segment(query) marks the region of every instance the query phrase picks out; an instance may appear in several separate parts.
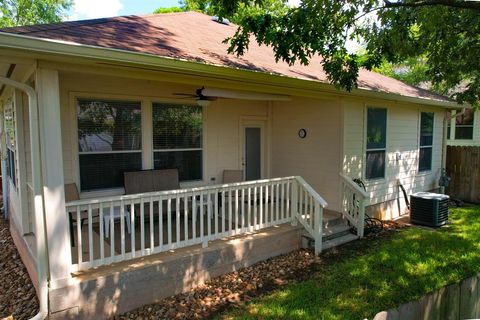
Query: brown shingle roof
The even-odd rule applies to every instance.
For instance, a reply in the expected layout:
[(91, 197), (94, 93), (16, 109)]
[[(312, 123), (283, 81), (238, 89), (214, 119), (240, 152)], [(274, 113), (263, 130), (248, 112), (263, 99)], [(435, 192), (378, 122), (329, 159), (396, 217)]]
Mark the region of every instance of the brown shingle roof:
[[(212, 21), (209, 16), (195, 12), (136, 16), (128, 16), (40, 25), (17, 27), (0, 29), (1, 32), (19, 34), (33, 37), (66, 41), (80, 44), (131, 51), (198, 62), (202, 63), (257, 71), (313, 81), (328, 82), (326, 75), (320, 65), (320, 57), (315, 57), (307, 67), (299, 64), (291, 66), (283, 62), (276, 63), (271, 48), (252, 42), (247, 53), (242, 58), (227, 53), (227, 44), (222, 43), (227, 37), (232, 36), (236, 29), (236, 25), (225, 25)], [(451, 101), (447, 98), (423, 89), (411, 86), (394, 79), (361, 69), (358, 82), (360, 88), (412, 97), (445, 101)]]

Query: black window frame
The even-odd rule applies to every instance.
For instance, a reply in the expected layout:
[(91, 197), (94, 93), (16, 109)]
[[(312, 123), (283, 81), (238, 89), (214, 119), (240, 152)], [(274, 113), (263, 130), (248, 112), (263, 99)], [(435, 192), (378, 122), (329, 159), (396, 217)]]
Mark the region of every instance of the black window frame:
[[(365, 129), (365, 166), (364, 175), (366, 180), (381, 180), (386, 178), (387, 164), (387, 156), (388, 124), (388, 109), (384, 107), (380, 107), (368, 106), (366, 109), (366, 113), (365, 120), (366, 124)], [(383, 136), (383, 141), (377, 142), (369, 142), (369, 133), (371, 130), (369, 126), (369, 115), (370, 111), (379, 111), (383, 112), (385, 117), (384, 121), (384, 128), (381, 128), (381, 133)], [(375, 155), (380, 155), (379, 160), (382, 167), (375, 174), (374, 168), (369, 167), (374, 164), (369, 162), (370, 156)]]

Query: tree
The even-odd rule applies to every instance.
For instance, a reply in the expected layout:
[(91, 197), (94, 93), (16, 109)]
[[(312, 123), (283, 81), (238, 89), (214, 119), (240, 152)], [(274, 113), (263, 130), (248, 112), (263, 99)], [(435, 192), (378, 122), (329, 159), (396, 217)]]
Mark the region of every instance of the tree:
[[(243, 21), (246, 17), (254, 15), (258, 12), (274, 12), (279, 15), (287, 13), (287, 0), (263, 0), (257, 3), (253, 1), (246, 3), (240, 3), (238, 9), (228, 17), (232, 22), (237, 23)], [(211, 0), (179, 0), (180, 7), (162, 8), (157, 9), (154, 13), (164, 13), (186, 11), (197, 11), (209, 15), (214, 15), (218, 12), (222, 12), (222, 8), (216, 7), (216, 2)]]
[(186, 10), (180, 7), (161, 7), (157, 9), (152, 13), (157, 14), (173, 13), (176, 12), (182, 12), (186, 11)]
[(26, 25), (59, 22), (66, 18), (68, 10), (72, 7), (72, 0), (0, 0), (0, 10), (1, 14), (0, 21), (0, 27), (9, 27)]
[[(229, 52), (241, 55), (247, 51), (252, 33), (258, 43), (271, 46), (274, 50), (276, 59), (292, 64), (297, 63), (308, 64), (313, 55), (322, 55), (322, 65), (331, 83), (350, 91), (356, 87), (359, 69), (364, 68), (370, 70), (381, 67), (385, 61), (394, 64), (414, 59), (423, 59), (425, 67), (425, 74), (434, 86), (449, 89), (457, 87), (462, 83), (464, 89), (451, 95), (460, 103), (466, 102), (477, 105), (480, 99), (480, 1), (444, 0), (401, 0), (395, 1), (377, 0), (302, 0), (299, 7), (286, 9), (286, 11), (271, 11), (262, 6), (263, 0), (211, 0), (215, 14), (228, 18), (237, 15), (246, 7), (256, 6), (256, 10), (251, 10), (236, 21), (239, 25), (235, 35), (226, 40), (230, 45)], [(354, 39), (362, 41), (365, 47), (365, 54), (361, 55), (347, 52), (347, 41)]]

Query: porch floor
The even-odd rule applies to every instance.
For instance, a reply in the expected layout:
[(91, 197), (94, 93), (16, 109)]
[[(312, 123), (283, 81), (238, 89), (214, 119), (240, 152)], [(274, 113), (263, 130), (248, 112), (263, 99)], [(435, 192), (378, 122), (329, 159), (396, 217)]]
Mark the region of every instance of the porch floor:
[[(151, 222), (147, 219), (148, 214), (145, 214), (143, 243), (145, 250), (149, 250), (151, 246), (151, 235), (153, 235), (153, 247), (158, 247), (162, 237), (162, 245), (166, 246), (170, 243), (184, 241), (187, 233), (187, 240), (193, 237), (193, 224), (191, 216), (186, 216), (182, 213), (179, 217), (178, 229), (175, 213), (171, 215), (171, 230), (169, 239), (168, 226), (168, 219), (165, 218), (160, 221), (154, 218), (153, 225), (153, 231), (151, 234), (150, 225)], [(106, 237), (104, 232), (104, 258), (107, 259), (112, 256), (112, 250), (114, 256), (122, 254), (122, 242), (121, 225), (120, 220), (115, 220), (113, 236)], [(132, 252), (132, 243), (136, 251), (142, 250), (142, 242), (140, 218), (137, 216), (131, 233), (128, 233), (125, 225), (125, 238), (123, 252), (127, 254)], [(92, 223), (93, 259), (97, 259), (101, 258), (100, 239), (100, 224), (97, 217)], [(338, 224), (338, 220), (341, 219), (341, 214), (337, 212), (325, 209), (323, 219), (324, 233), (328, 233), (331, 230), (330, 225)], [(82, 229), (82, 261), (87, 261), (90, 259), (89, 252), (89, 241), (88, 226), (85, 222)], [(217, 226), (219, 230), (228, 230), (229, 228), (235, 228), (235, 221), (229, 222), (227, 218), (223, 221), (220, 216), (215, 224), (215, 218), (211, 219), (209, 227), (213, 230)], [(78, 263), (78, 242), (77, 229), (75, 225), (73, 229), (73, 236), (75, 240), (72, 244), (72, 263)], [(203, 226), (204, 235), (207, 235), (208, 229), (208, 218), (204, 217)], [(201, 222), (197, 220), (195, 234), (200, 236), (202, 226)], [(242, 228), (242, 222), (238, 221), (238, 228)], [(250, 219), (254, 220), (253, 213)], [(261, 219), (260, 218), (257, 212), (257, 219)]]

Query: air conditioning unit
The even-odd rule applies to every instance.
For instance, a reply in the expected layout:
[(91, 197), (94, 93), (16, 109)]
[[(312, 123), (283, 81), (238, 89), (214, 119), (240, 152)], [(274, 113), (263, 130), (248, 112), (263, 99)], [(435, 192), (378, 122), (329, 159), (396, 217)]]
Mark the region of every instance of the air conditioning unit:
[(448, 195), (425, 192), (418, 192), (410, 196), (410, 219), (412, 223), (432, 227), (439, 227), (447, 223), (448, 219), (448, 211), (449, 197)]

